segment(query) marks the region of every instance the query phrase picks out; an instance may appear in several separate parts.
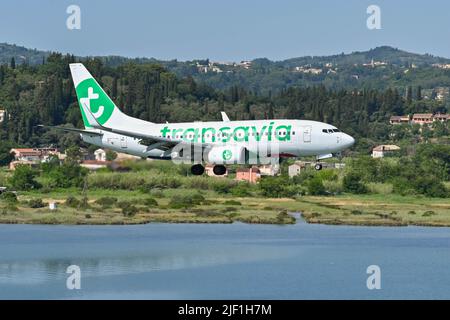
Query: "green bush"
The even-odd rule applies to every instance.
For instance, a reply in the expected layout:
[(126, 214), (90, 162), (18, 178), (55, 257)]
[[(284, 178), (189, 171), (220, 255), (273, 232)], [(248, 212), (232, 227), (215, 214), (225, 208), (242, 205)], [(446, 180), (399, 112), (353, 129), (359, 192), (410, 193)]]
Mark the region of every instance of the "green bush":
[(192, 202), (194, 205), (198, 205), (202, 204), (205, 200), (205, 199), (201, 194), (197, 193), (195, 195), (194, 193), (191, 197)]
[(9, 191), (2, 193), (0, 196), (0, 200), (4, 201), (6, 203), (12, 204), (16, 204), (18, 202), (16, 194), (14, 192), (10, 192)]
[(122, 214), (127, 217), (131, 217), (138, 213), (139, 212), (138, 208), (133, 205), (127, 205), (129, 206), (124, 206), (122, 209)]
[(324, 186), (322, 182), (323, 181), (318, 178), (312, 178), (308, 183), (308, 193), (311, 195), (325, 195), (326, 193), (325, 187)]
[(276, 198), (280, 197), (287, 196), (286, 192), (286, 188), (290, 183), (287, 178), (283, 177), (273, 177), (269, 176), (261, 179), (259, 183), (259, 187), (263, 196)]
[(65, 205), (72, 208), (78, 208), (80, 206), (81, 202), (76, 198), (72, 196), (68, 196), (65, 202)]
[(109, 208), (113, 206), (117, 203), (118, 199), (114, 197), (102, 197), (98, 199), (94, 202), (104, 208)]
[(358, 174), (351, 172), (344, 176), (343, 183), (343, 188), (345, 192), (347, 192), (355, 194), (363, 194), (367, 193), (367, 189), (365, 185), (361, 182), (361, 178)]
[(47, 175), (51, 182), (51, 186), (56, 187), (64, 188), (75, 187), (79, 187), (83, 186), (85, 177), (88, 173), (87, 169), (80, 166), (77, 162), (69, 161), (65, 161), (62, 166), (58, 166), (49, 171)]
[(35, 180), (37, 173), (30, 167), (26, 165), (18, 165), (15, 169), (13, 175), (9, 178), (9, 183), (14, 189), (28, 191), (26, 190), (37, 189), (42, 186)]
[(32, 199), (28, 201), (28, 206), (31, 208), (42, 208), (47, 206), (48, 205), (41, 200), (43, 199)]
[(236, 197), (246, 197), (251, 196), (251, 188), (250, 184), (246, 183), (240, 183), (235, 186), (231, 188), (231, 194)]
[(129, 201), (120, 201), (116, 203), (116, 206), (121, 209), (125, 208), (126, 207), (130, 206), (133, 204)]
[(195, 206), (190, 196), (185, 196), (175, 195), (170, 199), (169, 206), (170, 208), (177, 209), (185, 208), (186, 209)]
[(146, 199), (141, 199), (140, 202), (141, 204), (146, 206), (149, 207), (156, 207), (158, 206), (158, 202), (153, 198), (144, 198)]
[(228, 200), (224, 202), (224, 205), (230, 205), (237, 206), (241, 206), (242, 204), (241, 202), (234, 200)]

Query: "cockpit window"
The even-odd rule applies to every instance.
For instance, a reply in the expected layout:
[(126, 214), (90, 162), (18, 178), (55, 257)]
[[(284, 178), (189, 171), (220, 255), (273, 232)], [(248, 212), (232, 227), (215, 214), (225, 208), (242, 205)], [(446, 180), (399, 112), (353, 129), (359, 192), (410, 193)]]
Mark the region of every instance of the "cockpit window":
[(328, 130), (327, 129), (323, 129), (322, 132), (327, 133), (328, 133)]
[(333, 129), (333, 132), (342, 132), (338, 129)]

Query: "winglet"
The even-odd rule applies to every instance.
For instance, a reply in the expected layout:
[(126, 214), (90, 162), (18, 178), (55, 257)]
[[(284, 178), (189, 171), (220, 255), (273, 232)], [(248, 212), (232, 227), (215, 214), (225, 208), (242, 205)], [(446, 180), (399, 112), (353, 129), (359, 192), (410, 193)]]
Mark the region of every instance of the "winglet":
[(223, 111), (221, 111), (222, 121), (225, 122), (229, 122), (230, 120), (226, 113)]

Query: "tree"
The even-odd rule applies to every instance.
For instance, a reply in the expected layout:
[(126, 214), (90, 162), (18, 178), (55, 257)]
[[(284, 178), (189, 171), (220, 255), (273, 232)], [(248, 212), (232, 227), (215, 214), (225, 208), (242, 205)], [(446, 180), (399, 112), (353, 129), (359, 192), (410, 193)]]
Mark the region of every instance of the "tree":
[(312, 179), (308, 182), (308, 193), (311, 195), (325, 195), (326, 193), (325, 187), (324, 186), (322, 180), (317, 177)]
[(82, 156), (82, 154), (79, 146), (74, 145), (66, 149), (66, 157), (67, 155), (66, 161), (73, 162), (77, 162), (81, 160)]
[(16, 68), (16, 64), (15, 59), (16, 58), (12, 57), (10, 63), (10, 65), (11, 69), (15, 69)]
[(15, 169), (13, 174), (9, 180), (9, 184), (15, 189), (25, 191), (33, 189), (37, 189), (42, 186), (35, 180), (36, 172), (30, 167), (26, 165), (18, 165)]
[(106, 153), (106, 160), (108, 161), (112, 161), (116, 159), (117, 157), (117, 153), (111, 150), (107, 150)]
[(10, 151), (13, 146), (11, 142), (5, 141), (0, 141), (0, 166), (5, 166), (9, 164), (14, 158), (14, 156)]
[(361, 178), (358, 174), (351, 172), (345, 176), (343, 180), (343, 188), (345, 192), (347, 192), (357, 194), (362, 194), (367, 193), (367, 189), (365, 185), (361, 182)]

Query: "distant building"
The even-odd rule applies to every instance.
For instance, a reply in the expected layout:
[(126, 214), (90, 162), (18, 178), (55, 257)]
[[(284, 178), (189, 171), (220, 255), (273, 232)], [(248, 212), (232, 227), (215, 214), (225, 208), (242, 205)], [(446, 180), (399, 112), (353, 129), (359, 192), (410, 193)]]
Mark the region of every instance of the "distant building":
[(269, 176), (274, 176), (279, 174), (280, 170), (280, 166), (278, 165), (262, 165), (258, 166), (258, 168), (260, 171), (261, 176), (262, 175)]
[(36, 165), (42, 162), (46, 162), (50, 156), (55, 156), (60, 159), (61, 155), (57, 148), (14, 148), (10, 150), (10, 153), (14, 154), (14, 161), (10, 163), (9, 170), (15, 170), (16, 166), (20, 164), (25, 165), (29, 165), (31, 166)]
[(450, 114), (438, 114), (440, 113), (433, 115), (433, 121), (436, 121), (445, 122), (450, 120)]
[(6, 112), (4, 109), (0, 109), (0, 123), (1, 123), (5, 120)]
[[(305, 169), (310, 167), (314, 167), (317, 162), (307, 161), (296, 161), (296, 162), (288, 167), (288, 174), (290, 178), (291, 178), (300, 174), (302, 170), (306, 170)], [(322, 168), (327, 168), (342, 169), (346, 166), (345, 165), (344, 163), (337, 163), (321, 162)]]
[(253, 167), (251, 168), (238, 168), (236, 171), (236, 176), (235, 180), (240, 181), (246, 181), (250, 183), (255, 183), (261, 178), (261, 174), (259, 169), (257, 167)]
[(420, 114), (422, 113), (417, 113), (413, 115), (412, 119), (412, 123), (417, 124), (423, 125), (426, 124), (431, 124), (433, 121), (433, 115), (432, 113)]
[(107, 160), (106, 157), (106, 151), (102, 149), (98, 149), (94, 151), (94, 156), (96, 161), (100, 161), (103, 162)]
[(409, 123), (410, 120), (409, 115), (404, 115), (400, 116), (391, 116), (390, 119), (390, 124), (405, 124)]
[(297, 72), (299, 72), (307, 74), (312, 74), (317, 75), (322, 73), (323, 71), (322, 69), (318, 68), (306, 67), (302, 66), (298, 66), (293, 69)]
[(381, 158), (400, 150), (400, 147), (399, 147), (395, 145), (380, 145), (373, 148), (372, 153), (372, 157), (375, 158)]

